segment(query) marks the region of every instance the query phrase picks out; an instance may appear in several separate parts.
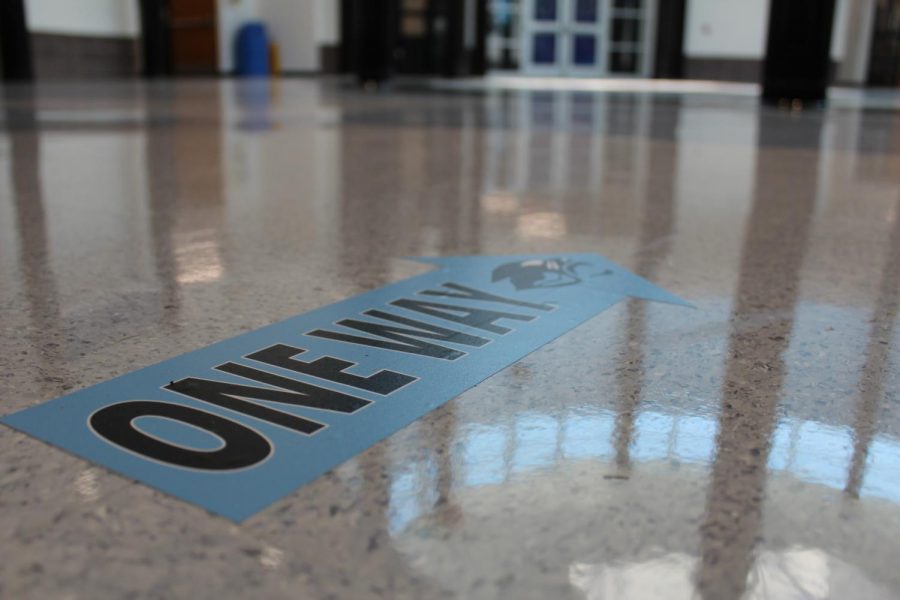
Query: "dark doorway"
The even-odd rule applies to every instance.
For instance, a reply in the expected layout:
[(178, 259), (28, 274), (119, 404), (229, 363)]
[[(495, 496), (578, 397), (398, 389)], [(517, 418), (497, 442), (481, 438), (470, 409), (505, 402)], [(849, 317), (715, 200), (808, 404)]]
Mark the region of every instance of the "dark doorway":
[(684, 76), (684, 35), (686, 11), (686, 0), (664, 0), (658, 4), (654, 77), (676, 79)]
[(217, 17), (215, 0), (170, 0), (170, 18), (173, 70), (176, 75), (210, 75), (217, 73), (218, 63)]
[(397, 71), (401, 73), (422, 74), (432, 72), (436, 55), (442, 54), (443, 34), (446, 29), (446, 17), (443, 13), (439, 16), (434, 14), (434, 7), (426, 0), (398, 0), (397, 46), (394, 52)]
[(218, 73), (218, 45), (216, 0), (140, 0), (144, 73), (146, 76), (187, 75), (212, 75)]
[(341, 72), (358, 72), (361, 60), (370, 58), (372, 51), (382, 55), (381, 45), (388, 44), (384, 59), (389, 63), (383, 70), (397, 74), (459, 76), (483, 75), (486, 67), (485, 44), (489, 19), (487, 0), (389, 0), (378, 3), (384, 7), (379, 12), (379, 18), (367, 18), (365, 13), (375, 7), (367, 5), (367, 0), (342, 0), (341, 8)]
[(874, 86), (886, 86), (895, 87), (900, 86), (900, 0), (877, 0), (876, 4), (868, 78), (868, 84)]

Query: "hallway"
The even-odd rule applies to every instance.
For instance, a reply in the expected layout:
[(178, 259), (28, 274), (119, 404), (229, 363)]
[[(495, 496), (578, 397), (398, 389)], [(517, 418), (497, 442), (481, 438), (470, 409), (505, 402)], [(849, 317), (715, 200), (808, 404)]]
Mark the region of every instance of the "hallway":
[(428, 271), (414, 256), (598, 253), (692, 304), (694, 308), (628, 299), (550, 343), (238, 525), (12, 430), (0, 426), (0, 531), (4, 531), (1, 598), (243, 597), (274, 598), (739, 598), (900, 598), (900, 316), (900, 116), (895, 97), (851, 93), (822, 111), (793, 112), (761, 107), (755, 97), (711, 90), (443, 89), (440, 93), (410, 85), (371, 95), (324, 78), (6, 85), (0, 119), (0, 417), (295, 315)]

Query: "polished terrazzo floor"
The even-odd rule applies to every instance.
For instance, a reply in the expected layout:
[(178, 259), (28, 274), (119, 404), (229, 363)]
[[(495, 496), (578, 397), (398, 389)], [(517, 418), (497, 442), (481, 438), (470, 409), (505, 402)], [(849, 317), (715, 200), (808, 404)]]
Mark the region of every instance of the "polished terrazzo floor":
[(430, 598), (689, 599), (900, 598), (900, 339), (896, 333), (900, 295), (900, 112), (862, 102), (837, 103), (825, 111), (794, 113), (759, 107), (752, 97), (707, 91), (428, 90), (405, 87), (367, 96), (335, 81), (225, 82), (51, 84), (3, 89), (0, 150), (0, 415), (426, 270), (401, 258), (414, 255), (598, 252), (689, 301), (694, 310), (634, 300), (618, 304), (239, 526), (0, 426), (0, 597), (14, 599), (197, 598)]

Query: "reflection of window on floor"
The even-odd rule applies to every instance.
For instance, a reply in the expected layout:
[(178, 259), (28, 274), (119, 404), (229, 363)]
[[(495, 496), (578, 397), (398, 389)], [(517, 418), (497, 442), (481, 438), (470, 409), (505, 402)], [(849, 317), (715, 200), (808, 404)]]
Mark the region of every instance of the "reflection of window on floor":
[(888, 499), (900, 503), (900, 448), (896, 442), (883, 435), (877, 435), (871, 445), (864, 482), (861, 491), (862, 496), (874, 496)]
[[(589, 414), (552, 415), (536, 412), (523, 413), (506, 422), (471, 424), (461, 429), (452, 445), (453, 455), (449, 460), (436, 454), (402, 465), (395, 456), (390, 493), (389, 521), (392, 535), (399, 533), (419, 517), (433, 511), (439, 495), (438, 460), (459, 469), (451, 476), (453, 488), (478, 488), (499, 485), (544, 471), (552, 472), (571, 461), (592, 461), (613, 469), (616, 416), (612, 411), (600, 410)], [(842, 491), (846, 484), (853, 451), (851, 429), (807, 420), (784, 419), (775, 430), (767, 466), (772, 473), (785, 472), (803, 481)], [(637, 416), (629, 449), (635, 468), (661, 461), (692, 463), (706, 470), (715, 459), (717, 419), (713, 416), (644, 411)], [(884, 434), (876, 436), (869, 449), (861, 493), (900, 503), (900, 443)], [(399, 455), (408, 456), (408, 449)]]
[(538, 414), (523, 414), (516, 419), (515, 430), (515, 445), (512, 462), (513, 470), (519, 472), (549, 466), (555, 462), (557, 442), (559, 435), (559, 424), (557, 420), (549, 416)]
[(403, 530), (409, 524), (421, 515), (431, 510), (437, 499), (437, 489), (436, 466), (433, 460), (428, 459), (412, 463), (407, 469), (395, 471), (389, 490), (390, 497), (389, 516), (389, 531), (393, 534)]
[(770, 469), (791, 471), (802, 479), (841, 488), (846, 484), (847, 470), (852, 454), (852, 441), (847, 428), (830, 426), (808, 421), (789, 421), (779, 425), (774, 435), (768, 465)]
[[(625, 102), (612, 96), (576, 92), (534, 91), (512, 98), (493, 95), (487, 99), (487, 121), (491, 124), (485, 139), (485, 162), (483, 188), (486, 197), (483, 207), (490, 218), (519, 220), (523, 212), (545, 212), (567, 213), (560, 201), (576, 190), (605, 195), (605, 186), (621, 185), (612, 178), (618, 173), (644, 173), (649, 166), (648, 155), (650, 144), (644, 141), (623, 142), (621, 136), (638, 136), (649, 132), (651, 105), (648, 101)], [(577, 222), (561, 220), (567, 231), (596, 231), (603, 219), (603, 203), (593, 200)], [(634, 197), (641, 197), (647, 177), (636, 177), (634, 184)]]
[(707, 418), (686, 416), (676, 418), (673, 426), (676, 431), (673, 447), (675, 456), (682, 461), (703, 464), (708, 463), (713, 457), (715, 443), (714, 438), (715, 428)]
[(674, 416), (653, 412), (643, 412), (637, 417), (635, 425), (635, 438), (631, 450), (631, 460), (642, 462), (657, 460), (671, 455), (674, 445)]
[(468, 432), (462, 448), (464, 473), (463, 484), (467, 486), (477, 486), (503, 483), (507, 476), (507, 468), (505, 454), (508, 442), (508, 434), (505, 427), (497, 426), (479, 425)]
[(567, 419), (564, 425), (563, 433), (562, 450), (564, 456), (570, 459), (599, 458), (610, 458), (613, 454), (612, 440), (614, 425), (614, 417), (611, 412), (597, 415), (586, 416), (575, 419)]

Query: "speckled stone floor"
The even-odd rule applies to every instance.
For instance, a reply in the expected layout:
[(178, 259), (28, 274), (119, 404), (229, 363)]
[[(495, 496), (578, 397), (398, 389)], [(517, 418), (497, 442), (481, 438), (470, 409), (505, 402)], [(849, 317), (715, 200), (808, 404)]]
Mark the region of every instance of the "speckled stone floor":
[(900, 112), (844, 103), (820, 112), (791, 113), (759, 107), (752, 97), (712, 93), (526, 90), (443, 93), (405, 89), (367, 96), (332, 81), (288, 80), (279, 82), (191, 81), (145, 85), (135, 82), (4, 88), (0, 137), (0, 415), (423, 271), (407, 255), (598, 252), (695, 304), (696, 310), (634, 301), (618, 304), (239, 526), (0, 426), (0, 597), (5, 599), (438, 598), (579, 599), (900, 598), (900, 341), (897, 334), (900, 273)]

